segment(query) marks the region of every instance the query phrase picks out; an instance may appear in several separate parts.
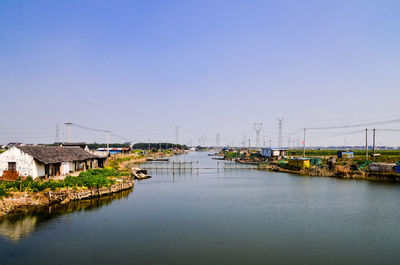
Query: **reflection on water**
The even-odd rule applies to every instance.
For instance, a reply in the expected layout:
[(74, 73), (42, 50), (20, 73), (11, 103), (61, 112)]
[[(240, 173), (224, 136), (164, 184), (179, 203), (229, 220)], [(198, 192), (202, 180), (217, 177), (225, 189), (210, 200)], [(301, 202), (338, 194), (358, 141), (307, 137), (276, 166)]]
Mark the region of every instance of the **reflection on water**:
[(37, 219), (39, 219), (35, 216), (26, 216), (22, 217), (23, 216), (16, 218), (6, 218), (0, 222), (0, 235), (8, 239), (13, 242), (18, 242), (21, 238), (26, 236), (30, 234), (34, 231), (37, 224)]
[(81, 211), (92, 211), (109, 204), (115, 200), (117, 200), (128, 197), (131, 193), (133, 189), (129, 189), (120, 192), (105, 196), (82, 200), (74, 201), (64, 204), (58, 204), (50, 206), (40, 207), (33, 209), (27, 214), (21, 215), (23, 214), (7, 216), (0, 219), (0, 235), (10, 241), (15, 243), (19, 242), (22, 238), (27, 236), (34, 232), (37, 228), (58, 217), (63, 215)]
[(125, 193), (93, 200), (81, 201), (40, 210), (25, 217), (13, 217), (3, 224), (3, 235), (6, 240), (0, 237), (0, 264), (18, 265), (23, 264), (37, 264), (46, 265), (63, 264), (86, 265), (131, 264), (200, 265), (211, 264), (250, 265), (276, 264), (289, 265), (294, 264), (325, 265), (348, 264), (355, 265), (400, 264), (399, 248), (400, 244), (400, 190), (398, 185), (315, 177), (304, 177), (282, 173), (243, 169), (217, 168), (218, 161), (213, 160), (204, 153), (197, 152), (171, 158), (175, 163), (181, 161), (199, 161), (200, 169), (195, 171), (182, 170), (150, 169), (151, 179), (135, 182), (135, 193), (116, 202), (114, 198), (125, 197)]

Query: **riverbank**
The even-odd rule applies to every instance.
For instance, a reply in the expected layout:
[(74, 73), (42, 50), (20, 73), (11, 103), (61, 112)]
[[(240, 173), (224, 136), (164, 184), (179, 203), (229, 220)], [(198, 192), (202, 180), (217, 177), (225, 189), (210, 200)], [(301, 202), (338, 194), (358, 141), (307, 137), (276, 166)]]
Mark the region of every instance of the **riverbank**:
[(14, 182), (2, 182), (0, 188), (0, 217), (10, 214), (19, 213), (26, 213), (37, 207), (43, 207), (55, 204), (65, 204), (71, 201), (86, 199), (108, 195), (133, 188), (134, 186), (134, 175), (132, 172), (132, 165), (145, 162), (149, 159), (172, 156), (176, 154), (181, 154), (185, 152), (179, 150), (172, 152), (159, 152), (139, 151), (129, 154), (121, 154), (113, 155), (107, 160), (105, 169), (98, 169), (81, 172), (78, 176), (67, 176), (62, 179), (45, 181), (38, 181), (26, 180)]
[(8, 197), (3, 197), (0, 201), (0, 217), (5, 215), (19, 213), (26, 213), (37, 207), (50, 206), (50, 205), (59, 203), (64, 204), (72, 201), (97, 197), (111, 194), (130, 189), (134, 187), (134, 178), (130, 177), (123, 177), (115, 179), (115, 183), (107, 187), (74, 189), (67, 188), (63, 189), (53, 190), (47, 189), (40, 192), (11, 192)]
[(400, 166), (400, 150), (379, 150), (379, 155), (366, 160), (365, 151), (357, 150), (353, 152), (351, 157), (342, 157), (338, 155), (339, 150), (306, 150), (305, 157), (303, 160), (303, 150), (285, 150), (286, 154), (281, 156), (269, 157), (263, 156), (258, 150), (237, 150), (221, 151), (219, 155), (224, 157), (222, 159), (237, 162), (235, 163), (257, 165), (260, 170), (289, 173), (305, 176), (334, 177), (337, 178), (381, 181), (388, 182), (400, 182), (400, 173), (397, 173), (396, 164)]
[(278, 172), (295, 174), (303, 176), (324, 177), (332, 177), (344, 179), (370, 180), (374, 181), (395, 182), (400, 182), (400, 174), (392, 173), (375, 172), (371, 172), (359, 170), (352, 170), (346, 167), (341, 166), (335, 167), (332, 171), (326, 168), (322, 168), (314, 166), (309, 168), (303, 169), (293, 169), (281, 167), (280, 165), (273, 163), (267, 164), (259, 164), (258, 169), (262, 170), (274, 172)]

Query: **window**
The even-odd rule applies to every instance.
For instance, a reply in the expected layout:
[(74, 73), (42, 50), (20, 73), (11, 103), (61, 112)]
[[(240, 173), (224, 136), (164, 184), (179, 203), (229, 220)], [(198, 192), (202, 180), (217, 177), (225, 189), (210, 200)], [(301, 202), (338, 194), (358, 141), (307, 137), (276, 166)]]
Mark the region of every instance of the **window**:
[(13, 171), (17, 170), (16, 169), (16, 162), (8, 162), (8, 170)]

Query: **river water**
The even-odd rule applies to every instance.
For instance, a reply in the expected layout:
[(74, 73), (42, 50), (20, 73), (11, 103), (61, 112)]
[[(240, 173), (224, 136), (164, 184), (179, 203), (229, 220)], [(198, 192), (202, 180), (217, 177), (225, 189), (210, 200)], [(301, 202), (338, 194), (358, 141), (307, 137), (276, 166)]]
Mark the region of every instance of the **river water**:
[(41, 210), (26, 216), (11, 216), (0, 221), (0, 264), (143, 264), (312, 264), (400, 264), (400, 186), (394, 184), (330, 178), (304, 177), (283, 173), (264, 172), (250, 169), (216, 169), (217, 161), (211, 160), (206, 153), (198, 152), (174, 157), (178, 161), (199, 161), (199, 170), (176, 170), (174, 175), (171, 170), (163, 169), (151, 170), (153, 178), (136, 182), (134, 190), (103, 198), (83, 201)]

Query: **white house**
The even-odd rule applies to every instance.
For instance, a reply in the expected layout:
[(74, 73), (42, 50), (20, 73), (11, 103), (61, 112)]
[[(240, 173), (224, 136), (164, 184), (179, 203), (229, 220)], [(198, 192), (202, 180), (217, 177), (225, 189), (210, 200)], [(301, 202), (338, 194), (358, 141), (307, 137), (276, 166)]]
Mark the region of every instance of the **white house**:
[(261, 151), (261, 155), (265, 157), (272, 158), (277, 157), (286, 156), (287, 149), (281, 148), (262, 148)]
[(97, 156), (79, 147), (42, 146), (16, 146), (0, 154), (0, 177), (7, 178), (8, 175), (30, 176), (34, 179), (40, 177), (64, 176), (75, 171), (84, 170), (93, 168), (102, 167), (105, 159)]

